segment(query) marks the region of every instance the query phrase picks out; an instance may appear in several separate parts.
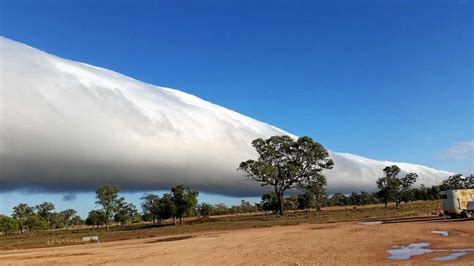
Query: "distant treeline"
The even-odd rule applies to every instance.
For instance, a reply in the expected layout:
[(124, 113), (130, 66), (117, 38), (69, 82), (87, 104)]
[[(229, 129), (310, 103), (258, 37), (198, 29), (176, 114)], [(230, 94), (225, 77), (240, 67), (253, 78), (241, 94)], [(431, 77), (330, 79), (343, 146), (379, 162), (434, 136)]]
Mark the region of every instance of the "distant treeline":
[[(0, 215), (0, 230), (5, 236), (17, 232), (21, 234), (26, 233), (30, 235), (39, 230), (56, 229), (88, 225), (94, 228), (104, 225), (108, 228), (110, 224), (114, 223), (121, 226), (145, 221), (160, 223), (165, 220), (172, 219), (175, 225), (185, 217), (205, 217), (213, 215), (227, 215), (260, 212), (278, 213), (278, 203), (275, 193), (267, 193), (263, 194), (260, 202), (253, 203), (243, 200), (239, 204), (228, 206), (223, 203), (218, 204), (198, 203), (197, 198), (198, 192), (182, 185), (171, 188), (170, 192), (160, 196), (153, 194), (143, 194), (141, 206), (142, 212), (138, 211), (135, 205), (126, 202), (119, 194), (120, 190), (118, 186), (105, 185), (96, 189), (97, 204), (103, 207), (97, 210), (91, 210), (85, 220), (80, 218), (74, 209), (67, 209), (59, 212), (55, 212), (55, 205), (49, 201), (33, 206), (22, 203), (14, 207), (11, 217)], [(296, 210), (319, 209), (323, 207), (340, 206), (358, 206), (383, 203), (386, 198), (383, 190), (374, 193), (366, 192), (354, 192), (350, 194), (336, 193), (330, 196), (325, 194), (321, 197), (315, 197), (312, 191), (308, 190), (301, 194), (284, 197), (283, 205), (285, 210)], [(474, 188), (474, 175), (467, 177), (460, 175), (454, 175), (443, 181), (441, 185), (428, 187), (422, 185), (418, 188), (412, 188), (404, 192), (400, 198), (400, 202), (441, 199), (441, 191), (451, 189)]]

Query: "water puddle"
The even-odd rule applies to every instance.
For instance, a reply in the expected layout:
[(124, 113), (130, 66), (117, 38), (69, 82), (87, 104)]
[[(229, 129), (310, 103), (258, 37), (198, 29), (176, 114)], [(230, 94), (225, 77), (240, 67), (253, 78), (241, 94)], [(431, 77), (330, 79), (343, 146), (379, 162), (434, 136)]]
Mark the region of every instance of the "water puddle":
[(437, 234), (447, 237), (449, 235), (448, 231), (440, 231), (434, 230), (430, 232), (436, 234)]
[(410, 244), (407, 246), (394, 246), (390, 249), (386, 251), (391, 255), (387, 259), (394, 260), (407, 260), (411, 258), (412, 256), (421, 255), (429, 253), (431, 253), (434, 251), (431, 249), (426, 249), (430, 245), (427, 243), (412, 243), (414, 244)]
[(457, 251), (453, 252), (446, 256), (438, 257), (431, 259), (434, 261), (449, 261), (456, 260), (463, 256), (464, 256), (469, 252), (466, 250), (460, 250), (462, 251)]
[(361, 222), (357, 224), (366, 225), (372, 225), (381, 224), (384, 222), (380, 221), (369, 221), (365, 222)]
[(387, 258), (390, 260), (407, 260), (414, 256), (426, 254), (436, 252), (451, 252), (446, 256), (436, 257), (431, 260), (436, 261), (449, 261), (456, 260), (463, 256), (467, 255), (469, 251), (470, 252), (474, 251), (474, 249), (445, 250), (437, 250), (426, 248), (431, 244), (425, 243), (413, 243), (406, 246), (405, 245), (399, 246), (394, 246), (386, 251), (391, 255)]

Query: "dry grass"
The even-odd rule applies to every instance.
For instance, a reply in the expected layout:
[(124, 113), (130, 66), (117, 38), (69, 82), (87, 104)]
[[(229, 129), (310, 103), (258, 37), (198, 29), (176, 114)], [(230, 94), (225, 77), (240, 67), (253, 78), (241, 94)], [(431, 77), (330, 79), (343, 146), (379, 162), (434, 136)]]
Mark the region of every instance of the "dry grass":
[(383, 205), (374, 205), (355, 207), (346, 206), (325, 208), (321, 212), (307, 211), (288, 212), (282, 217), (262, 213), (228, 216), (218, 216), (202, 219), (186, 219), (181, 226), (172, 226), (170, 221), (164, 225), (155, 225), (147, 223), (132, 225), (121, 228), (117, 226), (108, 231), (102, 228), (98, 230), (93, 230), (86, 228), (63, 230), (54, 230), (38, 232), (29, 237), (25, 235), (14, 235), (0, 238), (0, 249), (18, 249), (83, 244), (82, 236), (98, 235), (101, 242), (145, 238), (168, 235), (201, 233), (208, 231), (216, 231), (291, 225), (306, 223), (327, 223), (400, 217), (421, 216), (436, 215), (440, 205), (440, 201), (421, 201), (402, 206), (398, 210), (391, 204), (387, 210)]

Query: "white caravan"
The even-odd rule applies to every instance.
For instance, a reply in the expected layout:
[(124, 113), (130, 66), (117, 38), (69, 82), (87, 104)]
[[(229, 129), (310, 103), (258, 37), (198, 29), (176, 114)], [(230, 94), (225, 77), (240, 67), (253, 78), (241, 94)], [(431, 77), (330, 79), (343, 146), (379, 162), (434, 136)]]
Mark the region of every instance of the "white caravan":
[(470, 218), (474, 213), (474, 189), (460, 189), (456, 190), (448, 190), (442, 192), (443, 204), (443, 210), (444, 214), (449, 216), (453, 218), (461, 217)]

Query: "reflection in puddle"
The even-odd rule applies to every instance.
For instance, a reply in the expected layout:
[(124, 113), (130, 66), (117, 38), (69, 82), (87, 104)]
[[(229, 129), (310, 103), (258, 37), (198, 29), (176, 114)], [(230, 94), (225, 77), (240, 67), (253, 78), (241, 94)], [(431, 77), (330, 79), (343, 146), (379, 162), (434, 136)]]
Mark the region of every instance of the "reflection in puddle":
[(432, 230), (434, 231), (430, 231), (432, 232), (430, 233), (439, 234), (446, 237), (449, 235), (448, 232), (449, 231), (442, 231)]
[(414, 243), (407, 246), (394, 246), (390, 249), (386, 251), (392, 256), (387, 257), (389, 258), (387, 259), (394, 260), (405, 260), (409, 259), (413, 256), (417, 255), (421, 255), (434, 252), (432, 251), (434, 250), (425, 248), (429, 246), (429, 244), (427, 243)]
[(368, 221), (366, 222), (361, 222), (358, 224), (365, 225), (371, 225), (382, 224), (382, 221)]
[(448, 261), (455, 260), (467, 254), (469, 252), (466, 250), (460, 250), (462, 251), (458, 251), (448, 254), (450, 255), (439, 257), (434, 258), (431, 260), (436, 261)]

